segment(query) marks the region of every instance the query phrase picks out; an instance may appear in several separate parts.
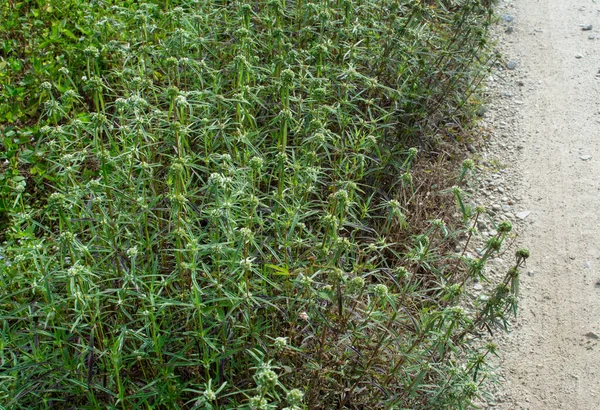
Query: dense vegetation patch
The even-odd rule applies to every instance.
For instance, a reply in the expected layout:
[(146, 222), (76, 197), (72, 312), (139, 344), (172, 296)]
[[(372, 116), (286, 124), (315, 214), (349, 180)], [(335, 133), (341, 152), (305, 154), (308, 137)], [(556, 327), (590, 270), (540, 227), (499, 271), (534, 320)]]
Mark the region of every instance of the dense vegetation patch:
[(0, 55), (2, 145), (0, 172), (0, 316), (0, 398), (11, 408), (133, 408), (267, 409), (459, 408), (469, 405), (486, 376), (485, 362), (495, 345), (471, 345), (468, 335), (505, 321), (505, 314), (513, 308), (519, 267), (528, 254), (520, 250), (514, 268), (486, 299), (473, 299), (462, 291), (466, 282), (482, 276), (484, 261), (498, 251), (511, 227), (503, 223), (477, 259), (453, 251), (460, 238), (466, 248), (482, 210), (469, 206), (460, 185), (466, 183), (473, 162), (464, 161), (462, 173), (449, 181), (441, 148), (454, 141), (472, 106), (470, 97), (481, 77), (491, 10), (481, 0), (193, 1), (155, 1), (12, 0), (1, 4)]

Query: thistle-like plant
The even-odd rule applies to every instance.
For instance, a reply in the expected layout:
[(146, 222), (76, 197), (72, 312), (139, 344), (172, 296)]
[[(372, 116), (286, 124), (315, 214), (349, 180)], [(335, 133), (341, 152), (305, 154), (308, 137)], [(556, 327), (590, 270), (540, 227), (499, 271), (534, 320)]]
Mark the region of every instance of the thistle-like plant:
[[(275, 0), (244, 2), (167, 1), (162, 5), (51, 0), (43, 4), (0, 4), (6, 85), (0, 100), (0, 119), (15, 126), (3, 129), (0, 171), (0, 316), (4, 319), (0, 335), (0, 398), (11, 408), (87, 407), (92, 408), (323, 408), (362, 407), (447, 408), (468, 405), (485, 375), (485, 355), (467, 343), (467, 336), (503, 320), (514, 305), (519, 279), (515, 269), (475, 313), (459, 309), (467, 281), (486, 275), (482, 265), (503, 246), (509, 227), (502, 224), (477, 261), (461, 259), (448, 252), (467, 224), (475, 226), (481, 211), (467, 208), (462, 188), (439, 191), (468, 178), (473, 165), (465, 161), (458, 181), (436, 181), (429, 169), (442, 159), (427, 148), (451, 132), (446, 125), (467, 119), (469, 97), (481, 77), (481, 67), (472, 65), (485, 52), (484, 30), (490, 10), (474, 0), (456, 9), (417, 1), (316, 2)], [(463, 218), (452, 219), (455, 201)]]

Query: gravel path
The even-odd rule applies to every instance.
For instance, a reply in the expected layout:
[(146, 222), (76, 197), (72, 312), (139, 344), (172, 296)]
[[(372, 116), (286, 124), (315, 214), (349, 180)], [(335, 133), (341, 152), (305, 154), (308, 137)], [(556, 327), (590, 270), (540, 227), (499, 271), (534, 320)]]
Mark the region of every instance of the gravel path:
[[(600, 409), (600, 94), (600, 0), (503, 0), (500, 5), (499, 47), (505, 59), (505, 69), (494, 75), (489, 87), (494, 102), (484, 116), (482, 124), (494, 130), (493, 145), (482, 155), (495, 156), (508, 165), (501, 176), (507, 189), (501, 195), (522, 199), (514, 205), (515, 221), (524, 220), (518, 228), (521, 234), (518, 242), (532, 250), (527, 273), (523, 271), (519, 316), (510, 333), (501, 344), (501, 387), (486, 406), (495, 409), (550, 409), (591, 410)], [(499, 195), (487, 189), (482, 195), (492, 205), (502, 205)]]

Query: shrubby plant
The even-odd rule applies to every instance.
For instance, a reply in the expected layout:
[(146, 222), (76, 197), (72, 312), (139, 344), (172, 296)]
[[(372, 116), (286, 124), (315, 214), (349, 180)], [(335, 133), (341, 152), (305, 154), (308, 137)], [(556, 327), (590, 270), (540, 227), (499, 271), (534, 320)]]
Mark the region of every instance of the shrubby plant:
[[(0, 304), (0, 396), (9, 408), (196, 408), (200, 409), (413, 408), (466, 408), (486, 378), (486, 359), (496, 348), (472, 343), (473, 335), (496, 324), (506, 325), (506, 316), (517, 305), (518, 273), (528, 254), (519, 250), (514, 267), (487, 298), (466, 309), (466, 283), (485, 278), (483, 266), (509, 236), (510, 226), (504, 224), (477, 259), (449, 252), (466, 234), (465, 251), (481, 211), (469, 208), (459, 184), (465, 184), (473, 164), (465, 161), (461, 175), (453, 180), (426, 172), (436, 154), (430, 151), (452, 135), (452, 125), (468, 119), (469, 97), (483, 74), (477, 60), (487, 57), (486, 34), (492, 11), (479, 0), (455, 1), (171, 1), (151, 3), (67, 0), (21, 1), (1, 4), (4, 84), (0, 106), (4, 147), (0, 172), (1, 279)], [(452, 218), (455, 200), (462, 217)]]

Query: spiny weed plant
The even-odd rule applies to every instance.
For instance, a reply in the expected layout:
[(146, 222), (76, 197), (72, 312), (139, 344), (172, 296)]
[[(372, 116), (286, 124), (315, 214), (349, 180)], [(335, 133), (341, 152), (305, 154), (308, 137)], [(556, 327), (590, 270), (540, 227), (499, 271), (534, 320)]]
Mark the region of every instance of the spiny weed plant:
[(2, 87), (0, 106), (3, 151), (0, 172), (0, 316), (0, 401), (9, 408), (221, 409), (467, 408), (486, 377), (486, 359), (496, 348), (470, 343), (478, 332), (505, 324), (507, 315), (515, 306), (519, 270), (528, 253), (519, 250), (514, 267), (487, 298), (469, 300), (464, 287), (474, 279), (485, 279), (484, 262), (498, 252), (512, 227), (503, 223), (478, 258), (450, 252), (460, 238), (466, 250), (482, 210), (470, 207), (460, 186), (466, 183), (472, 163), (466, 162), (457, 183), (428, 172), (445, 157), (428, 150), (444, 134), (445, 123), (465, 121), (470, 94), (481, 78), (486, 54), (486, 31), (491, 15), (489, 4), (478, 0), (179, 1), (13, 0), (0, 4)]

